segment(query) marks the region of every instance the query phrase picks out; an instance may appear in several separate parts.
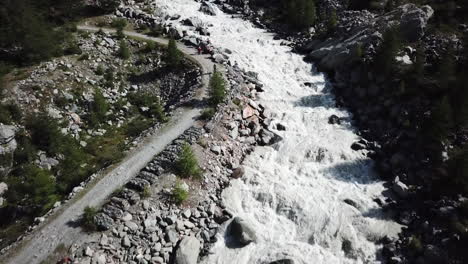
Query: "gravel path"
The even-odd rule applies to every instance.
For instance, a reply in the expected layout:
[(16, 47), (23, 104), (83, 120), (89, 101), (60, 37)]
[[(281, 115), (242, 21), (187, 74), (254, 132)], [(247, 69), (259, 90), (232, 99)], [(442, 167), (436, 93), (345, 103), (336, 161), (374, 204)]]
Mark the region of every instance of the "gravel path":
[[(127, 156), (122, 162), (107, 173), (81, 197), (66, 204), (62, 210), (50, 217), (42, 227), (33, 232), (15, 248), (12, 248), (8, 254), (0, 259), (0, 263), (23, 264), (39, 263), (46, 258), (61, 243), (69, 244), (83, 240), (86, 236), (76, 224), (86, 206), (100, 206), (112, 192), (122, 186), (139, 172), (149, 162), (170, 143), (195, 123), (196, 118), (200, 113), (200, 109), (178, 108), (175, 112), (170, 122), (154, 134), (149, 136), (131, 152)], [(202, 98), (206, 93), (209, 80), (209, 74), (213, 68), (213, 62), (205, 55), (197, 55), (195, 49), (179, 44), (179, 49), (186, 55), (199, 63), (203, 73), (203, 88), (197, 97)], [(124, 31), (126, 35), (154, 41), (166, 45), (169, 40), (151, 37), (134, 32)], [(96, 31), (99, 28), (88, 26), (79, 26), (79, 30)], [(116, 30), (102, 29), (107, 32), (113, 32)]]

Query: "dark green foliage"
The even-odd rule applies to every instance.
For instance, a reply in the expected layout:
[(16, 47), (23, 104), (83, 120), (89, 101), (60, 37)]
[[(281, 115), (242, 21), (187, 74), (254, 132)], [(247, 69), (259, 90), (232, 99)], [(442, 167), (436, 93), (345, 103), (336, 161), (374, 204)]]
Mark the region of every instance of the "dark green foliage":
[(104, 85), (108, 87), (113, 87), (114, 85), (114, 70), (111, 68), (107, 68), (105, 72), (104, 77), (105, 82)]
[(96, 225), (94, 221), (94, 217), (95, 217), (97, 213), (97, 209), (93, 207), (87, 206), (84, 210), (81, 221), (82, 226), (88, 231), (92, 231), (96, 230)]
[(125, 128), (125, 133), (126, 135), (131, 137), (135, 137), (139, 136), (142, 132), (151, 127), (152, 123), (148, 120), (143, 117), (137, 117), (128, 123)]
[(283, 0), (285, 13), (283, 14), (285, 22), (296, 29), (301, 30), (311, 26), (315, 24), (316, 18), (316, 9), (314, 0)]
[(465, 149), (454, 155), (449, 162), (450, 169), (451, 175), (451, 179), (453, 183), (453, 188), (465, 194), (468, 194), (468, 147), (465, 147)]
[(143, 191), (140, 192), (140, 195), (142, 199), (146, 199), (150, 197), (151, 197), (152, 192), (151, 191), (150, 187), (149, 186), (145, 186), (143, 190)]
[(116, 18), (114, 19), (113, 19), (111, 23), (111, 27), (122, 30), (127, 26), (127, 22), (126, 19), (122, 18)]
[(408, 248), (415, 253), (421, 253), (423, 250), (424, 249), (420, 238), (413, 235), (411, 238), (410, 242), (409, 240)]
[(7, 124), (12, 124), (13, 122), (17, 122), (21, 120), (22, 116), (21, 110), (19, 108), (16, 104), (10, 103), (3, 103), (5, 104), (0, 103), (0, 123)]
[(122, 29), (117, 29), (116, 34), (117, 38), (121, 40), (124, 39), (125, 35)]
[(104, 70), (103, 66), (101, 65), (100, 64), (97, 68), (95, 73), (97, 74), (95, 75), (103, 75), (105, 73)]
[(120, 3), (120, 1), (118, 0), (99, 0), (97, 1), (98, 7), (100, 7), (104, 12), (109, 13), (111, 13), (115, 11), (119, 5)]
[(91, 104), (90, 111), (88, 119), (89, 122), (92, 127), (96, 127), (106, 120), (106, 114), (109, 109), (109, 105), (106, 100), (102, 93), (99, 89), (95, 89), (95, 91), (93, 101)]
[(386, 31), (383, 36), (383, 41), (379, 49), (375, 59), (375, 65), (377, 68), (376, 70), (384, 74), (388, 74), (394, 70), (395, 62), (396, 64), (395, 58), (402, 45), (401, 40), (399, 36), (399, 30), (396, 28), (391, 28)]
[(118, 54), (121, 59), (126, 60), (130, 58), (130, 51), (125, 41), (121, 41), (119, 45), (119, 47)]
[[(159, 98), (155, 95), (148, 92), (144, 92), (140, 91), (141, 92), (137, 92), (129, 94), (128, 97), (129, 102), (134, 105), (137, 106), (142, 115), (149, 117), (155, 117), (161, 122), (167, 122), (168, 120), (167, 116), (165, 115), (164, 110), (161, 103)], [(141, 109), (145, 107), (149, 109), (146, 112)]]
[(34, 146), (30, 138), (25, 130), (21, 130), (16, 134), (15, 138), (17, 142), (17, 147), (14, 153), (14, 157), (15, 165), (27, 164), (31, 163), (36, 159), (36, 155), (37, 151), (36, 146)]
[(226, 96), (226, 83), (221, 73), (215, 70), (210, 80), (209, 86), (210, 88), (210, 102), (213, 106), (217, 106), (218, 104), (223, 102)]
[(329, 15), (327, 19), (327, 30), (330, 32), (336, 31), (335, 30), (338, 24), (338, 19), (337, 14), (335, 10), (332, 10)]
[[(27, 0), (4, 0), (0, 5), (0, 47), (9, 50), (7, 59), (13, 63), (22, 64), (26, 64), (38, 62), (62, 54), (62, 50), (61, 45), (66, 39), (67, 34), (62, 30), (58, 30), (53, 23), (57, 17), (53, 15), (49, 12), (48, 8), (54, 8), (58, 11), (62, 8), (63, 12), (66, 4), (72, 7), (76, 6), (70, 1), (63, 1), (60, 3), (42, 0), (37, 1)], [(61, 16), (62, 19), (67, 16), (65, 12)], [(68, 13), (73, 13), (71, 8)]]
[(188, 191), (187, 191), (182, 188), (182, 184), (178, 181), (177, 181), (175, 186), (172, 192), (172, 196), (174, 200), (175, 203), (179, 205), (183, 203), (188, 197), (189, 195)]
[(215, 115), (216, 111), (214, 108), (207, 108), (209, 109), (205, 109), (201, 114), (200, 118), (204, 120), (208, 120), (212, 118)]
[(145, 46), (143, 50), (145, 52), (149, 52), (147, 53), (154, 51), (156, 48), (156, 43), (153, 41), (147, 41)]
[(424, 127), (424, 132), (428, 141), (431, 142), (438, 142), (446, 140), (449, 134), (450, 130), (453, 126), (453, 118), (452, 108), (450, 103), (447, 97), (445, 97), (440, 100), (432, 110), (431, 115), (429, 119)]
[(62, 148), (62, 141), (66, 137), (61, 133), (59, 123), (54, 119), (45, 114), (35, 114), (27, 117), (26, 122), (26, 128), (30, 131), (32, 143), (40, 149), (45, 151), (49, 154), (53, 156), (61, 152)]
[(186, 178), (193, 176), (194, 177), (200, 177), (202, 173), (195, 155), (191, 147), (187, 142), (183, 146), (175, 165), (175, 168), (179, 176)]
[(182, 56), (181, 52), (178, 50), (177, 45), (174, 39), (170, 39), (168, 45), (166, 60), (168, 66), (173, 68), (177, 68), (179, 67), (181, 62)]
[(94, 137), (89, 141), (86, 147), (86, 152), (92, 155), (92, 164), (96, 164), (98, 170), (99, 169), (118, 161), (123, 157), (123, 153), (125, 146), (125, 137), (122, 131), (118, 129), (112, 129), (102, 136)]

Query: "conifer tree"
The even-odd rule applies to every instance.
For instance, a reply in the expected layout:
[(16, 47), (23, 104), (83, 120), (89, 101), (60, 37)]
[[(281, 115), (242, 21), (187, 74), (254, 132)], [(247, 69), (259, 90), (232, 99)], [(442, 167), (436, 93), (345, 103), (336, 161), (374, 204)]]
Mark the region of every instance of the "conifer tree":
[(384, 74), (389, 74), (393, 69), (395, 62), (395, 57), (402, 45), (401, 40), (399, 36), (399, 30), (396, 28), (389, 28), (384, 34), (382, 43), (378, 50), (375, 62), (377, 70)]
[(177, 68), (180, 64), (181, 60), (181, 56), (180, 52), (177, 47), (175, 40), (171, 38), (169, 41), (168, 45), (167, 56), (167, 64), (171, 67)]
[(184, 144), (175, 165), (177, 172), (181, 177), (186, 178), (192, 176), (197, 177), (201, 176), (201, 170), (198, 164), (198, 162), (194, 153), (192, 149), (188, 143), (184, 143)]
[(220, 103), (224, 101), (226, 94), (226, 83), (221, 73), (215, 70), (210, 80), (209, 87), (210, 85), (210, 101), (213, 106), (217, 106)]

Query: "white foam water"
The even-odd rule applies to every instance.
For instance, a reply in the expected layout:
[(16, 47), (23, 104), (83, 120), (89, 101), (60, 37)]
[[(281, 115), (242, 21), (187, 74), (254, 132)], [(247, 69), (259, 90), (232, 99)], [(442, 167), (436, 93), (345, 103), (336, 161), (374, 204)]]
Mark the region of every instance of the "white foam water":
[[(248, 21), (219, 12), (215, 17), (199, 12), (200, 3), (190, 0), (154, 0), (161, 11), (171, 15), (179, 14), (184, 18), (198, 16), (204, 23), (213, 25), (209, 28), (211, 43), (218, 48), (231, 50), (230, 60), (237, 63), (243, 70), (256, 72), (265, 89), (258, 101), (271, 111), (275, 120), (270, 127), (274, 130), (275, 124), (280, 123), (286, 127), (286, 131), (274, 131), (284, 138), (273, 147), (258, 147), (244, 161), (246, 173), (242, 180), (235, 180), (223, 193), (224, 202), (230, 211), (246, 220), (256, 232), (257, 241), (242, 248), (230, 248), (224, 238), (224, 229), (219, 230), (218, 239), (204, 263), (234, 263), (238, 264), (267, 263), (280, 259), (291, 259), (296, 263), (379, 263), (377, 252), (379, 247), (376, 242), (385, 235), (394, 236), (400, 231), (400, 226), (394, 222), (385, 218), (379, 207), (373, 200), (382, 196), (383, 184), (372, 171), (372, 161), (362, 152), (351, 150), (350, 145), (359, 139), (350, 123), (351, 116), (347, 111), (335, 107), (335, 101), (323, 75), (313, 71), (312, 65), (303, 61), (303, 57), (292, 52), (289, 47), (281, 45), (282, 40), (274, 40), (273, 35), (255, 27)], [(340, 125), (328, 124), (328, 117), (335, 114), (346, 121)], [(354, 201), (355, 207), (345, 202), (345, 198)], [(188, 27), (184, 27), (192, 34), (196, 34)]]

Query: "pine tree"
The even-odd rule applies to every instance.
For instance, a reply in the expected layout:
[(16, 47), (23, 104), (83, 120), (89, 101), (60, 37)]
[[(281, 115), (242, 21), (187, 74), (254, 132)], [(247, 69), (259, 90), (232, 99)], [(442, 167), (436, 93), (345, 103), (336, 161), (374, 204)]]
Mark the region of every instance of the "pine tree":
[(328, 18), (327, 25), (327, 29), (330, 33), (331, 32), (335, 31), (338, 24), (338, 19), (337, 14), (335, 10), (332, 10)]
[(210, 80), (209, 87), (210, 85), (210, 101), (213, 106), (216, 106), (224, 101), (226, 94), (226, 84), (224, 79), (221, 73), (215, 70)]
[(395, 58), (398, 52), (402, 45), (401, 40), (399, 36), (399, 30), (396, 28), (390, 28), (385, 32), (383, 36), (383, 40), (376, 57), (375, 62), (378, 71), (384, 74), (389, 74), (394, 68), (395, 62)]
[(314, 0), (284, 0), (285, 11), (284, 18), (288, 24), (297, 29), (301, 30), (311, 26), (315, 24), (316, 18), (316, 11), (315, 4)]
[(192, 149), (188, 143), (184, 143), (184, 144), (175, 165), (176, 170), (181, 177), (186, 178), (192, 176), (196, 177), (200, 177), (201, 175), (201, 170), (198, 164), (198, 162), (194, 153)]
[(446, 140), (450, 132), (450, 130), (453, 126), (453, 114), (451, 105), (449, 101), (448, 97), (443, 97), (440, 102), (438, 102), (436, 106), (432, 109), (430, 118), (426, 124), (425, 128), (425, 132), (427, 139), (431, 142), (440, 142)]
[(171, 38), (169, 41), (168, 46), (167, 54), (167, 58), (166, 60), (168, 65), (171, 67), (177, 68), (180, 64), (181, 60), (182, 57), (180, 52), (177, 47), (175, 40)]
[(130, 51), (127, 45), (124, 41), (121, 41), (119, 47), (119, 49), (118, 54), (121, 59), (126, 60), (130, 58)]

